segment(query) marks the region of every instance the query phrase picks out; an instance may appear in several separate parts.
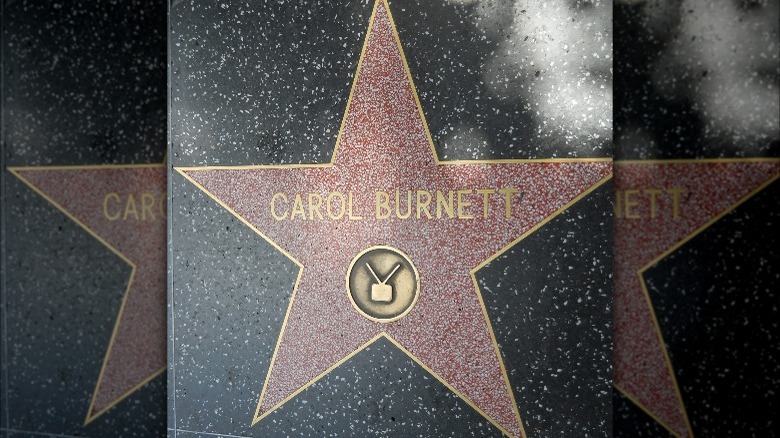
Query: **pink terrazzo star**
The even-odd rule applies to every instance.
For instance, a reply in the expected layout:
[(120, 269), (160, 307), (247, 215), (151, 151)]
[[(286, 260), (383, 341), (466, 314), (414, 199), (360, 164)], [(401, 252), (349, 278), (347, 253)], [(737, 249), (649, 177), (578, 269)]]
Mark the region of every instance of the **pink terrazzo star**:
[[(493, 258), (611, 177), (610, 159), (504, 161), (500, 162), (440, 162), (435, 153), (386, 2), (377, 1), (332, 161), (326, 164), (300, 165), (182, 168), (178, 171), (300, 265), (300, 272), (257, 408), (253, 424), (326, 374), (341, 362), (381, 336), (387, 337), (510, 437), (525, 436), (521, 419), (473, 273)], [(406, 253), (420, 272), (419, 301), (405, 317), (390, 323), (375, 322), (361, 315), (350, 303), (344, 281), (350, 262), (359, 252), (376, 245), (390, 245)], [(491, 194), (485, 215), (482, 195), (472, 191), (463, 198), (472, 204), (466, 219), (411, 214), (409, 219), (375, 217), (375, 191), (387, 191), (395, 202), (395, 189), (401, 190), (402, 213), (406, 213), (406, 190), (441, 191), (508, 188), (520, 190), (512, 198), (512, 216), (505, 216), (505, 197)], [(289, 198), (288, 211), (295, 194), (317, 193), (324, 199), (332, 192), (352, 193), (355, 221), (345, 215), (337, 220), (306, 213), (307, 218), (276, 220), (269, 206), (275, 193), (285, 193)]]
[(655, 318), (654, 312), (645, 288), (643, 272), (742, 202), (777, 178), (780, 165), (778, 160), (743, 160), (661, 161), (616, 163), (615, 182), (617, 191), (615, 226), (615, 270), (614, 309), (615, 318), (614, 385), (676, 437), (693, 437), (685, 409)]
[(85, 424), (89, 423), (163, 371), (166, 365), (166, 221), (165, 216), (166, 170), (163, 164), (151, 165), (34, 167), (14, 168), (9, 170), (77, 223), (131, 266), (132, 270), (117, 319), (112, 333), (106, 333), (107, 349), (101, 370), (94, 370), (97, 381), (86, 417)]

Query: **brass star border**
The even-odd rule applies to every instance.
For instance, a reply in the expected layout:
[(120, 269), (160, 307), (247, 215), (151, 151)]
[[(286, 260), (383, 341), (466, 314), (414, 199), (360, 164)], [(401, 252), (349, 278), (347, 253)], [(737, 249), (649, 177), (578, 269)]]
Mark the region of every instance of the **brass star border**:
[[(280, 407), (317, 382), (330, 372), (362, 351), (379, 339), (386, 338), (425, 370), (507, 436), (514, 436), (484, 412), (385, 331), (384, 330), (302, 386), (261, 415), (261, 406), (278, 351), (296, 296), (303, 272), (304, 265), (274, 241), (185, 172), (201, 170), (299, 169), (331, 167), (337, 154), (345, 124), (360, 73), (369, 39), (377, 11), (380, 5), (386, 9), (392, 31), (412, 93), (418, 113), (421, 119), (432, 155), (436, 165), (489, 164), (516, 163), (562, 163), (613, 162), (612, 158), (558, 158), (536, 159), (439, 160), (418, 95), (387, 0), (376, 0), (371, 15), (344, 113), (330, 161), (326, 163), (280, 164), (224, 166), (174, 166), (175, 170), (199, 189), (206, 195), (234, 216), (298, 266), (299, 270), (293, 289), (257, 406), (251, 424), (253, 426)], [(527, 436), (500, 351), (476, 277), (476, 272), (500, 256), (516, 244), (532, 234), (612, 178), (612, 172), (579, 194), (567, 203), (532, 227), (471, 270), (470, 275), (494, 349), (498, 356), (498, 360), (504, 380), (522, 436)]]

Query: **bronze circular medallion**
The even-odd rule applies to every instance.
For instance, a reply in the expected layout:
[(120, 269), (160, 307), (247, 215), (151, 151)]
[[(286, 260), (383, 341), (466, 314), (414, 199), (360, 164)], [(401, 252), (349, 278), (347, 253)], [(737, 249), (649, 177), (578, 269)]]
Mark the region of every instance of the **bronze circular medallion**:
[(398, 320), (410, 312), (416, 303), (419, 295), (419, 273), (409, 257), (398, 249), (388, 246), (373, 246), (359, 253), (352, 261), (347, 272), (347, 293), (354, 307), (364, 316), (373, 321), (386, 323)]

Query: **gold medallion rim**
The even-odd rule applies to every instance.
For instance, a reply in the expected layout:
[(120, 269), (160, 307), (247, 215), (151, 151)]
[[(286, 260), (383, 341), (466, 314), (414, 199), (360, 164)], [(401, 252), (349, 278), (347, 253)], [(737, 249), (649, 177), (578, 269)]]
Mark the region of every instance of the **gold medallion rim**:
[[(382, 323), (390, 323), (398, 320), (404, 317), (415, 307), (420, 295), (420, 276), (417, 268), (407, 253), (395, 247), (388, 245), (376, 245), (367, 248), (358, 253), (351, 261), (346, 272), (346, 292), (352, 306), (364, 317), (372, 321)], [(415, 295), (411, 303), (404, 312), (391, 318), (377, 318), (368, 314), (359, 307), (352, 295), (350, 288), (350, 275), (355, 264), (359, 258), (369, 252), (378, 249), (390, 250), (397, 253), (407, 261), (412, 268), (414, 272), (416, 280), (416, 285)]]

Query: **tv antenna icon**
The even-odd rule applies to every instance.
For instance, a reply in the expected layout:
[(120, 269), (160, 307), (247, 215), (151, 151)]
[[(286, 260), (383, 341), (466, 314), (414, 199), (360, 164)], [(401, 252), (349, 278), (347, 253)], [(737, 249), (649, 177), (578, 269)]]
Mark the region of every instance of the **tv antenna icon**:
[(355, 256), (347, 269), (346, 282), (347, 296), (356, 310), (362, 315), (372, 321), (383, 323), (389, 323), (402, 318), (410, 312), (418, 300), (420, 292), (420, 277), (416, 267), (409, 256), (399, 249), (386, 245), (379, 245), (366, 248)]
[(376, 281), (378, 283), (372, 284), (371, 290), (371, 300), (381, 302), (392, 302), (393, 298), (393, 290), (392, 286), (387, 284), (387, 282), (398, 270), (401, 266), (401, 264), (397, 264), (384, 281), (380, 280), (377, 274), (368, 262), (366, 262), (366, 266)]

